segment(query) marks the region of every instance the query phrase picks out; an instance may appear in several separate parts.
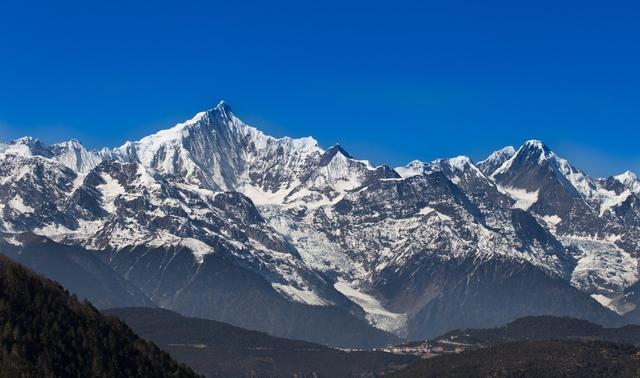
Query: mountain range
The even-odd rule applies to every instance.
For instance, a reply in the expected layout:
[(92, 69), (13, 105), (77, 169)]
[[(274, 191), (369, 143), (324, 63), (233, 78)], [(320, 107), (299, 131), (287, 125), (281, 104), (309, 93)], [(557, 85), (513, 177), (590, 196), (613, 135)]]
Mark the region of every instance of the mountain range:
[(101, 307), (146, 306), (170, 309), (187, 316), (221, 321), (279, 336), (338, 346), (365, 347), (431, 337), (456, 328), (497, 326), (526, 315), (560, 315), (587, 319), (610, 327), (639, 321), (638, 260), (640, 252), (640, 180), (631, 172), (605, 178), (591, 177), (534, 139), (517, 148), (504, 147), (478, 163), (464, 156), (427, 162), (414, 161), (402, 167), (377, 166), (355, 158), (339, 145), (324, 149), (312, 138), (273, 138), (244, 123), (223, 102), (188, 121), (120, 147), (91, 151), (75, 140), (48, 146), (29, 136), (0, 145), (0, 251), (67, 286), (72, 291)]

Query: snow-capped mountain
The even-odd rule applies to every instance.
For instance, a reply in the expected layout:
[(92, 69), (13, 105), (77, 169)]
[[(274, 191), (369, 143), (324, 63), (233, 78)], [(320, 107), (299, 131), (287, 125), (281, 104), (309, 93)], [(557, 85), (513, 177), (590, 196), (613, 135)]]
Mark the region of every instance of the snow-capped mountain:
[(612, 177), (617, 181), (626, 189), (634, 193), (640, 193), (640, 181), (637, 176), (637, 175), (629, 171), (627, 171), (622, 174)]
[(33, 233), (52, 239), (59, 245), (73, 245), (95, 255), (157, 305), (195, 316), (212, 318), (280, 335), (342, 345), (369, 345), (392, 340), (391, 332), (403, 337), (429, 337), (452, 328), (498, 325), (519, 316), (545, 313), (581, 317), (609, 324), (623, 321), (620, 315), (640, 304), (624, 292), (638, 281), (638, 260), (640, 249), (639, 180), (630, 172), (603, 180), (589, 177), (538, 141), (528, 141), (518, 149), (506, 146), (478, 164), (464, 156), (427, 162), (416, 161), (394, 169), (355, 159), (339, 144), (324, 150), (313, 138), (273, 138), (239, 120), (224, 102), (190, 120), (118, 148), (89, 151), (76, 141), (47, 146), (30, 137), (0, 145), (0, 229), (7, 244), (27, 250), (16, 234)]
[(570, 279), (573, 285), (586, 291), (602, 302), (608, 304), (621, 294), (622, 290), (637, 281), (638, 268), (637, 259), (640, 250), (638, 242), (639, 210), (636, 204), (638, 197), (627, 188), (634, 186), (631, 174), (623, 178), (624, 183), (617, 178), (593, 179), (555, 154), (539, 141), (528, 141), (515, 154), (492, 173), (492, 177), (503, 190), (517, 199), (519, 205), (538, 217), (575, 258), (577, 263)]

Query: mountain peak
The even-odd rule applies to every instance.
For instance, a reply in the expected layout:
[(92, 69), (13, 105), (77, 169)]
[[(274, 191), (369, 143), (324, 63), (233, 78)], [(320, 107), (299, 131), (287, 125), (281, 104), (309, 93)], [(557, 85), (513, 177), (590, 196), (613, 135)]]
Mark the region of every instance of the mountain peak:
[[(191, 119), (181, 122), (177, 124), (173, 127), (165, 130), (182, 130), (186, 126), (193, 125), (200, 122), (210, 122), (211, 118), (216, 119), (230, 120), (234, 115), (230, 106), (224, 101), (220, 101), (216, 106), (208, 110), (199, 112), (194, 115)], [(159, 132), (165, 131), (164, 129)]]
[(522, 148), (532, 149), (536, 149), (541, 150), (545, 152), (550, 152), (550, 149), (542, 141), (535, 139), (531, 139), (533, 140), (528, 140), (524, 142)]
[(353, 158), (339, 143), (336, 143), (336, 144), (328, 149), (327, 152), (331, 152), (335, 154), (340, 153), (346, 157), (350, 159), (354, 159)]
[(48, 147), (48, 151), (51, 158), (71, 169), (77, 172), (87, 172), (99, 164), (104, 159), (94, 151), (89, 151), (81, 142), (76, 139), (72, 139), (67, 141), (54, 144)]
[[(513, 153), (513, 148), (507, 147), (493, 153), (486, 160), (479, 163), (478, 165), (484, 173), (493, 177), (503, 174), (509, 170), (516, 161), (518, 165), (534, 164), (541, 165), (553, 158), (557, 158), (555, 154), (540, 140), (533, 139), (525, 141), (519, 149)], [(496, 158), (500, 155), (501, 164), (491, 164), (491, 158)]]
[(14, 145), (22, 145), (31, 146), (35, 145), (42, 144), (39, 139), (34, 137), (29, 136), (26, 136), (19, 138), (9, 142), (9, 144)]
[(15, 140), (11, 141), (3, 147), (1, 152), (18, 155), (24, 156), (28, 156), (37, 155), (46, 156), (46, 148), (42, 142), (38, 139), (30, 136), (26, 136)]
[(229, 117), (233, 115), (233, 112), (229, 104), (223, 100), (222, 100), (211, 110), (213, 111), (223, 115)]
[(71, 139), (69, 140), (53, 144), (52, 147), (68, 148), (79, 149), (83, 149), (85, 148), (83, 144), (79, 140), (75, 139)]
[(511, 146), (507, 146), (495, 152), (500, 153), (511, 154), (515, 154), (516, 151), (514, 146), (509, 145)]
[(507, 146), (493, 152), (484, 160), (478, 163), (481, 164), (486, 162), (498, 160), (506, 156), (509, 157), (513, 156), (516, 152), (516, 149), (512, 146)]
[(555, 156), (549, 147), (539, 140), (528, 140), (523, 144), (517, 152), (515, 156), (521, 157), (527, 159), (537, 160), (538, 164), (541, 164), (545, 161)]
[(630, 171), (627, 171), (619, 175), (615, 176), (614, 175), (614, 179), (620, 183), (626, 188), (635, 193), (640, 193), (640, 181), (638, 180), (638, 176), (634, 173)]
[(327, 165), (337, 154), (340, 154), (349, 159), (353, 159), (353, 157), (338, 144), (335, 144), (335, 145), (326, 150), (324, 154), (322, 156), (320, 161), (320, 165), (323, 166)]
[(446, 159), (438, 159), (425, 164), (421, 170), (426, 174), (430, 174), (436, 172), (442, 172), (446, 175), (455, 175), (466, 172), (469, 170), (478, 170), (470, 157), (463, 155), (458, 156)]
[(614, 177), (615, 179), (624, 184), (631, 182), (637, 181), (638, 179), (637, 175), (629, 170), (628, 170), (623, 173)]
[(425, 163), (419, 160), (414, 160), (403, 167), (398, 167), (394, 169), (400, 176), (404, 178), (413, 176), (422, 175), (424, 172), (425, 167)]
[(447, 160), (447, 161), (451, 167), (455, 168), (461, 171), (464, 171), (467, 167), (472, 166), (473, 166), (473, 162), (472, 161), (469, 157), (464, 155), (459, 155), (461, 156), (454, 157)]

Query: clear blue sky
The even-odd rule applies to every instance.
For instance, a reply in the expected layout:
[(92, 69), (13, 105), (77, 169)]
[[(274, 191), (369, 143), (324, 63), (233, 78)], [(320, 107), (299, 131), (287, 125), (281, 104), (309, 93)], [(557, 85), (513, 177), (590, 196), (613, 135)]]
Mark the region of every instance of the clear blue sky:
[(477, 160), (497, 148), (532, 138), (544, 140), (550, 147), (593, 175), (609, 175), (628, 169), (640, 172), (640, 4), (636, 1), (423, 1), (352, 2), (266, 1), (261, 5), (237, 1), (210, 2), (114, 1), (3, 1), (0, 5), (0, 141), (33, 134), (48, 143), (76, 137), (90, 147), (115, 146), (186, 119), (224, 99), (243, 120), (275, 136), (314, 136), (326, 147), (338, 142), (357, 157), (399, 166), (413, 159), (424, 160), (466, 154)]

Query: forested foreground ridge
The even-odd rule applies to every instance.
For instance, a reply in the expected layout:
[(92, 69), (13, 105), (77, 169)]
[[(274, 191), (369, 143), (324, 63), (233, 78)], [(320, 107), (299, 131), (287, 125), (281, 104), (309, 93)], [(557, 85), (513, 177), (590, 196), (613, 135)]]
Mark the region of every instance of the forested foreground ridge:
[(162, 351), (158, 347), (139, 338), (120, 320), (102, 315), (88, 302), (81, 303), (56, 282), (44, 278), (0, 254), (0, 377), (197, 377), (191, 369), (172, 360), (168, 354)]

